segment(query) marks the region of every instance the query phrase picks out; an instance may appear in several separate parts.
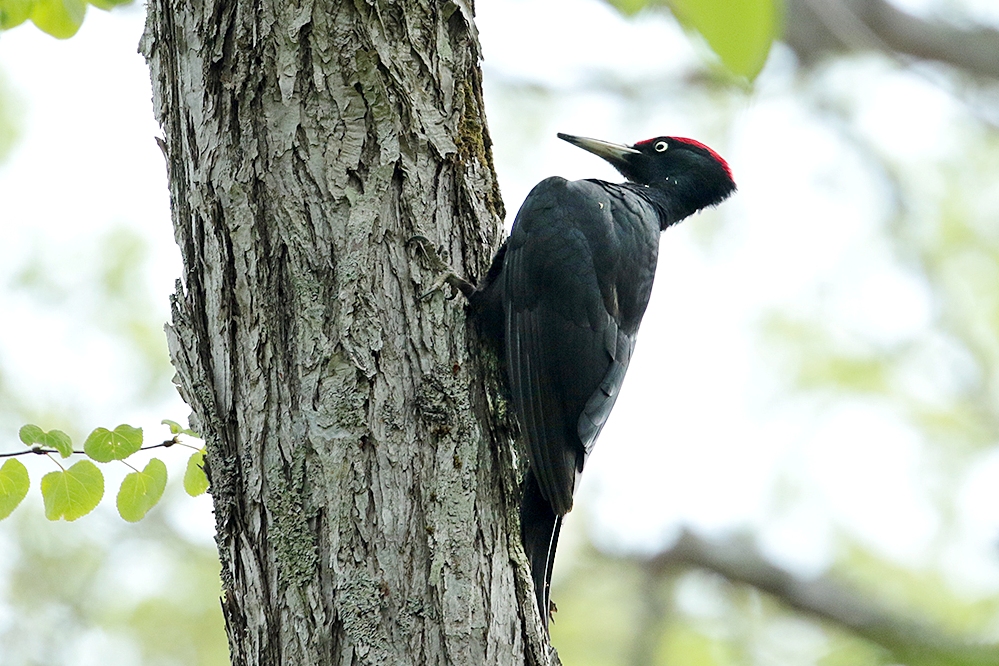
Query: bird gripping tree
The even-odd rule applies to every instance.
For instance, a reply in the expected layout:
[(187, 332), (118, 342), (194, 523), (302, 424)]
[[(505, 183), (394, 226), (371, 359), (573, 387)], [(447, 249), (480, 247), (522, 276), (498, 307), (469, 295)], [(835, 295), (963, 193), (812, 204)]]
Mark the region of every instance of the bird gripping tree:
[(530, 464), (524, 479), (521, 511), (522, 539), (531, 566), (539, 612), (548, 620), (551, 571), (563, 516), (572, 508), (574, 491), (586, 460), (615, 403), (630, 362), (639, 326), (649, 301), (657, 264), (659, 232), (704, 208), (719, 204), (736, 190), (730, 167), (716, 152), (698, 141), (677, 137), (659, 137), (628, 146), (563, 134), (558, 137), (605, 159), (628, 180), (619, 184), (593, 179), (569, 181), (559, 177), (546, 178), (531, 191), (517, 215), (509, 238), (497, 253), (483, 282), (476, 288), (451, 274), (448, 280), (469, 298), (471, 313), (485, 336), (495, 341), (503, 357), (510, 392), (526, 444)]

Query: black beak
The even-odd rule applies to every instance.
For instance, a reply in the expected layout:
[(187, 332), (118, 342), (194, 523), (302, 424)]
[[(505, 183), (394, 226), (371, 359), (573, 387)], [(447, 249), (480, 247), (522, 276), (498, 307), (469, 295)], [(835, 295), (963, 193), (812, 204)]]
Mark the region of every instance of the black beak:
[(559, 138), (596, 155), (606, 160), (618, 169), (628, 164), (628, 158), (632, 155), (642, 154), (637, 150), (625, 145), (617, 144), (595, 139), (574, 136), (562, 133), (557, 133)]

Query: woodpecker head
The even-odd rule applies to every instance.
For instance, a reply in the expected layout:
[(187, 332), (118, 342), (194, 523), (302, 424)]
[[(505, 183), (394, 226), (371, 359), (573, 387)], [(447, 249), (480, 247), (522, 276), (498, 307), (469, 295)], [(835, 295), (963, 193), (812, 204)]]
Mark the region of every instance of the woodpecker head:
[(693, 139), (663, 136), (639, 142), (631, 146), (622, 145), (559, 133), (558, 137), (576, 146), (602, 157), (619, 171), (629, 181), (649, 188), (648, 196), (666, 209), (669, 224), (676, 222), (703, 208), (719, 204), (735, 191), (736, 187), (728, 164), (711, 148)]

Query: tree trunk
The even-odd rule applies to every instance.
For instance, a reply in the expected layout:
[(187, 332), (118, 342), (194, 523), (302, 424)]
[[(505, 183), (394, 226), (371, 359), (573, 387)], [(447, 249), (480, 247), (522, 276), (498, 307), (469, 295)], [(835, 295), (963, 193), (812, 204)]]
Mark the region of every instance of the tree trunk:
[(262, 2), (151, 0), (142, 49), (149, 63), (170, 181), (173, 222), (185, 265), (167, 334), (181, 394), (193, 409), (192, 426), (206, 438), (224, 593), (223, 603), (233, 664), (548, 664), (549, 658), (519, 541), (517, 477), (504, 400), (498, 395), (496, 363), (471, 335), (461, 301), (417, 299), (435, 277), (409, 240), (419, 234), (445, 247), (458, 273), (481, 276), (500, 240), (502, 213), (483, 112), (478, 41), (466, 1), (393, 3), (383, 0)]

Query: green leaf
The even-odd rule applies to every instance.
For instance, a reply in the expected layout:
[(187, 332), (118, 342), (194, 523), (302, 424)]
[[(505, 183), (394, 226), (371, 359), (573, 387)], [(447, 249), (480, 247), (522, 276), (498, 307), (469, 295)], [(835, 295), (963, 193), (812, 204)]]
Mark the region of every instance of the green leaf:
[(180, 434), (188, 435), (194, 437), (200, 437), (200, 435), (192, 430), (184, 427), (177, 422), (167, 419), (165, 419), (160, 422), (169, 427), (171, 434), (175, 435)]
[(44, 437), (45, 433), (41, 428), (33, 424), (26, 424), (19, 429), (19, 437), (24, 444), (30, 447), (37, 443), (40, 443), (41, 438)]
[(701, 34), (726, 67), (732, 72), (752, 80), (763, 68), (774, 40), (780, 32), (783, 13), (783, 0), (670, 0), (669, 3), (675, 16), (684, 26)]
[(84, 445), (84, 450), (87, 455), (98, 462), (107, 462), (124, 459), (138, 451), (142, 447), (142, 428), (135, 428), (126, 424), (121, 424), (112, 431), (102, 428), (96, 428), (88, 437)]
[(188, 461), (184, 477), (184, 487), (186, 492), (193, 497), (205, 493), (209, 486), (209, 482), (207, 476), (204, 471), (204, 460), (207, 449), (203, 448), (191, 456)]
[(60, 454), (62, 458), (66, 458), (73, 454), (73, 450), (71, 438), (64, 432), (59, 430), (52, 430), (45, 434), (41, 443), (46, 446), (57, 450)]
[(648, 6), (658, 5), (662, 3), (652, 0), (606, 0), (610, 4), (623, 14), (627, 16), (632, 16)]
[(46, 518), (53, 521), (62, 518), (68, 521), (73, 521), (89, 513), (99, 504), (104, 492), (104, 477), (98, 467), (88, 460), (81, 460), (67, 470), (54, 472), (45, 475), (41, 481), (41, 490), (44, 502)]
[(39, 29), (59, 39), (66, 39), (75, 35), (83, 21), (87, 4), (82, 0), (36, 0), (31, 16), (32, 20)]
[(34, 6), (34, 0), (0, 0), (0, 30), (4, 30), (12, 28), (22, 23), (30, 17)]
[(161, 423), (168, 426), (170, 430), (171, 434), (175, 435), (180, 433), (185, 429), (178, 422), (167, 419), (162, 419)]
[(63, 458), (69, 457), (73, 452), (72, 443), (71, 439), (65, 432), (58, 430), (53, 430), (46, 433), (39, 427), (33, 424), (27, 424), (20, 429), (19, 436), (22, 442), (29, 446), (40, 445), (47, 448), (56, 449)]
[(127, 4), (130, 4), (132, 0), (90, 0), (91, 4), (98, 8), (106, 11), (110, 10), (116, 6)]
[(26, 467), (19, 461), (15, 459), (8, 459), (0, 469), (0, 520), (8, 517), (24, 498), (29, 490), (30, 482)]
[(162, 496), (167, 482), (167, 468), (161, 460), (153, 457), (141, 472), (134, 472), (127, 474), (122, 483), (117, 496), (117, 506), (119, 513), (123, 519), (129, 522), (136, 522), (142, 519), (151, 508), (156, 505)]

